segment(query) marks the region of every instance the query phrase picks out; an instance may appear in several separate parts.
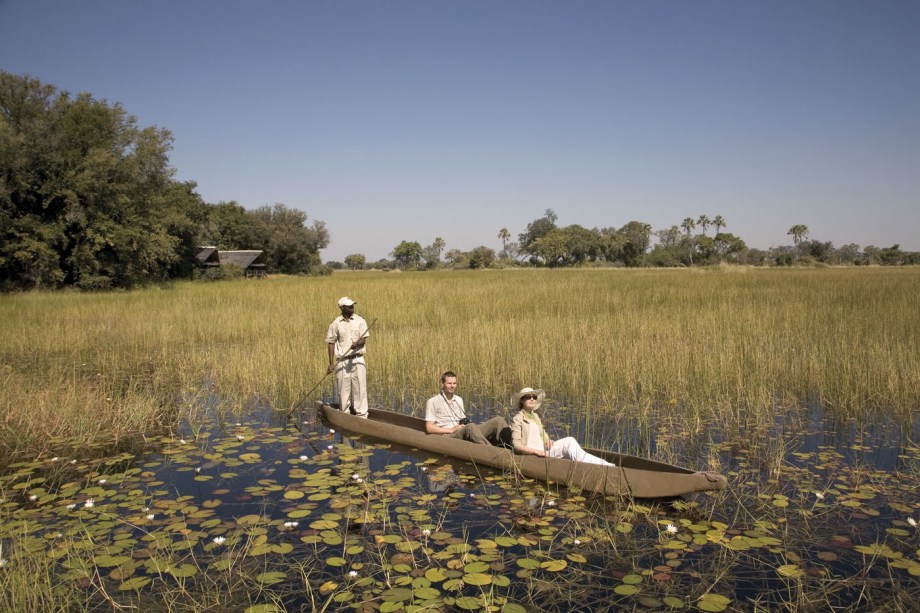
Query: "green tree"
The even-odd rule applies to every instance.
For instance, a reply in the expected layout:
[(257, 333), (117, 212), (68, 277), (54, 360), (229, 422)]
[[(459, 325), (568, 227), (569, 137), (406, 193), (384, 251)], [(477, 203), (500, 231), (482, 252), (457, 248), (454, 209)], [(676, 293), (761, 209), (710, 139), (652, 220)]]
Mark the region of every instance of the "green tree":
[(307, 225), (308, 217), (305, 212), (289, 208), (281, 202), (271, 206), (264, 206), (246, 213), (251, 225), (248, 249), (260, 249), (264, 251), (269, 270), (286, 274), (315, 274), (324, 272), (319, 251), (328, 246), (329, 238), (324, 222), (314, 221), (312, 225)]
[(696, 227), (696, 222), (692, 218), (688, 217), (683, 220), (681, 224), (681, 228), (685, 231), (686, 236), (690, 236), (691, 231)]
[(489, 268), (495, 259), (495, 251), (485, 246), (478, 246), (468, 253), (469, 267), (473, 269), (482, 269)]
[(84, 93), (73, 96), (33, 79), (0, 71), (0, 286), (7, 288), (53, 287), (72, 285), (89, 289), (128, 287), (149, 281), (165, 279), (188, 269), (194, 254), (195, 212), (201, 203), (192, 183), (175, 182), (167, 155), (173, 140), (168, 130), (142, 127), (118, 105), (97, 100)]
[(498, 237), (502, 242), (502, 251), (501, 253), (502, 257), (507, 257), (508, 251), (508, 241), (511, 236), (507, 228), (503, 227), (499, 230)]
[(397, 267), (406, 270), (417, 269), (422, 258), (423, 251), (421, 246), (417, 241), (409, 242), (404, 240), (395, 248), (391, 254), (394, 258)]
[(791, 227), (786, 234), (792, 236), (794, 244), (797, 246), (804, 240), (806, 239), (809, 233), (809, 230), (807, 226), (802, 224), (796, 224)]
[(344, 260), (344, 264), (349, 268), (353, 270), (358, 270), (363, 268), (366, 263), (366, 257), (362, 254), (351, 254), (346, 256)]
[(625, 237), (626, 241), (622, 249), (622, 258), (626, 266), (633, 267), (641, 265), (643, 258), (649, 247), (651, 239), (651, 225), (637, 221), (631, 221), (620, 228), (619, 233)]
[(697, 226), (701, 227), (703, 231), (704, 235), (705, 235), (709, 226), (713, 224), (709, 217), (705, 214), (701, 214), (696, 222)]
[(519, 235), (519, 243), (521, 252), (527, 255), (533, 255), (531, 248), (532, 243), (547, 234), (556, 227), (557, 214), (551, 209), (546, 209), (544, 216), (534, 220), (527, 227), (526, 231)]
[(715, 228), (716, 235), (720, 234), (720, 229), (727, 226), (727, 225), (722, 215), (716, 215), (716, 217), (712, 220), (712, 224)]

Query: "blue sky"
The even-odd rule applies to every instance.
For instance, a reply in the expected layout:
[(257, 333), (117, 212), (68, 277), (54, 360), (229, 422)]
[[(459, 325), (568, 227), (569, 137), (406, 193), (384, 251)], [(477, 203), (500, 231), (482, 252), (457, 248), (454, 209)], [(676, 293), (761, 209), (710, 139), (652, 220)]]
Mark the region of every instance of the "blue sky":
[(0, 0), (0, 69), (30, 75), (59, 88), (119, 103), (142, 124), (168, 128), (176, 138), (170, 160), (181, 180), (194, 180), (206, 202), (234, 200), (250, 209), (280, 201), (326, 223), (332, 238), (325, 260), (363, 252), (371, 261), (387, 256), (402, 239), (428, 244), (440, 235), (450, 248), (501, 247), (497, 231), (506, 226), (514, 237), (549, 207), (557, 211), (559, 224), (617, 228), (634, 219), (662, 229), (701, 214), (724, 216), (729, 230), (759, 249), (792, 242), (787, 229), (801, 222), (819, 240), (920, 250), (920, 1), (740, 1), (365, 1), (291, 2), (66, 0)]

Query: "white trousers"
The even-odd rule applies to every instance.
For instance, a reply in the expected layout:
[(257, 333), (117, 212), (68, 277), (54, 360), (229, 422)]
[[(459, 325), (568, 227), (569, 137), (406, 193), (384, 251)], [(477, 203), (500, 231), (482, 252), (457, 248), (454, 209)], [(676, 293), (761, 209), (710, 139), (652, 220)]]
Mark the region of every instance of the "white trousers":
[(547, 452), (547, 456), (555, 458), (564, 458), (587, 463), (607, 465), (612, 465), (611, 463), (598, 457), (588, 453), (583, 450), (575, 438), (571, 437), (566, 437), (554, 442), (551, 448)]
[(335, 373), (335, 378), (339, 396), (339, 402), (340, 410), (348, 412), (349, 406), (352, 406), (357, 416), (366, 418), (368, 413), (368, 402), (366, 380), (366, 367), (364, 363), (347, 360), (338, 364)]

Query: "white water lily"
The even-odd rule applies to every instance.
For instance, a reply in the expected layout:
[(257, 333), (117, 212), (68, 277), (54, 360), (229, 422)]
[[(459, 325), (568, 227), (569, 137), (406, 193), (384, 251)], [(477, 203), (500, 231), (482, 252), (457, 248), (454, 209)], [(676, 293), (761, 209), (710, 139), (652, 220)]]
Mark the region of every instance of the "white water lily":
[(335, 430), (334, 429), (330, 429), (329, 432), (331, 434), (335, 434)]
[(308, 460), (308, 456), (304, 455), (302, 455), (299, 457), (300, 461), (306, 461)]
[(574, 545), (580, 545), (581, 543), (582, 542), (578, 539), (574, 539), (573, 542)]
[(429, 529), (423, 529), (422, 531), (422, 535), (427, 537), (431, 535), (431, 530)]
[(53, 462), (57, 462), (60, 458), (57, 456), (53, 457), (52, 457), (50, 461)]
[(103, 478), (98, 480), (98, 484), (100, 484), (101, 485), (106, 483), (107, 481), (107, 479)]
[(356, 481), (359, 479), (360, 479), (360, 475), (357, 473), (353, 473), (353, 474), (351, 478)]
[(815, 495), (818, 500), (823, 500), (824, 498), (824, 494), (820, 492), (816, 492)]
[(155, 518), (155, 514), (149, 514), (145, 516), (148, 520), (152, 520)]
[(356, 578), (358, 575), (357, 571), (354, 570), (350, 570), (348, 574), (350, 578)]
[(674, 524), (670, 523), (666, 525), (666, 531), (670, 534), (676, 534), (678, 531), (678, 529)]
[(34, 494), (32, 495), (30, 495), (29, 498), (30, 501), (36, 501), (38, 498), (38, 496)]
[(180, 439), (179, 443), (182, 445), (184, 445), (186, 444), (186, 440), (184, 439)]
[(201, 470), (201, 467), (196, 467), (195, 469), (195, 473), (198, 474), (200, 474)]
[(908, 522), (911, 526), (916, 528), (918, 526), (918, 522), (912, 517), (908, 517), (907, 520)]
[(213, 538), (213, 542), (217, 545), (221, 545), (226, 541), (225, 537), (219, 536)]
[(73, 504), (69, 504), (65, 507), (69, 510), (73, 510), (75, 509), (77, 505), (76, 503), (71, 503)]
[(245, 437), (242, 435), (237, 435), (237, 439), (240, 441), (243, 441)]
[(329, 450), (333, 450), (334, 448), (334, 446), (332, 445), (328, 445), (327, 448)]
[(292, 529), (297, 527), (299, 522), (295, 521), (288, 521), (283, 523), (283, 525), (285, 529)]
[(555, 506), (556, 503), (555, 500), (551, 500), (547, 501), (547, 506)]
[(86, 508), (92, 508), (94, 505), (94, 499), (90, 498), (85, 501), (84, 506)]

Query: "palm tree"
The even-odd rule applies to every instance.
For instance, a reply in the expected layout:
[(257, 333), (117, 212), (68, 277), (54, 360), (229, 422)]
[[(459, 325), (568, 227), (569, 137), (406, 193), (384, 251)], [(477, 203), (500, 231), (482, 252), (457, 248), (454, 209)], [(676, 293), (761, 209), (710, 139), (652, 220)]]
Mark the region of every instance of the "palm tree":
[(703, 234), (705, 235), (708, 228), (713, 223), (706, 214), (701, 214), (696, 222), (698, 226), (703, 229)]
[(433, 245), (437, 252), (438, 257), (438, 261), (440, 261), (441, 253), (446, 245), (444, 239), (440, 237), (436, 237), (434, 240)]
[(688, 217), (683, 220), (681, 227), (685, 232), (688, 237), (691, 231), (696, 227), (696, 223), (692, 218)]
[(797, 246), (808, 236), (809, 232), (808, 227), (802, 224), (796, 224), (791, 227), (787, 233), (787, 235), (791, 235), (796, 246)]
[(502, 254), (507, 256), (507, 242), (510, 238), (510, 234), (507, 228), (503, 227), (499, 230), (498, 236), (503, 244)]
[(718, 235), (722, 227), (728, 227), (724, 219), (721, 215), (717, 215), (712, 221), (712, 223), (715, 227), (715, 231), (716, 235)]

